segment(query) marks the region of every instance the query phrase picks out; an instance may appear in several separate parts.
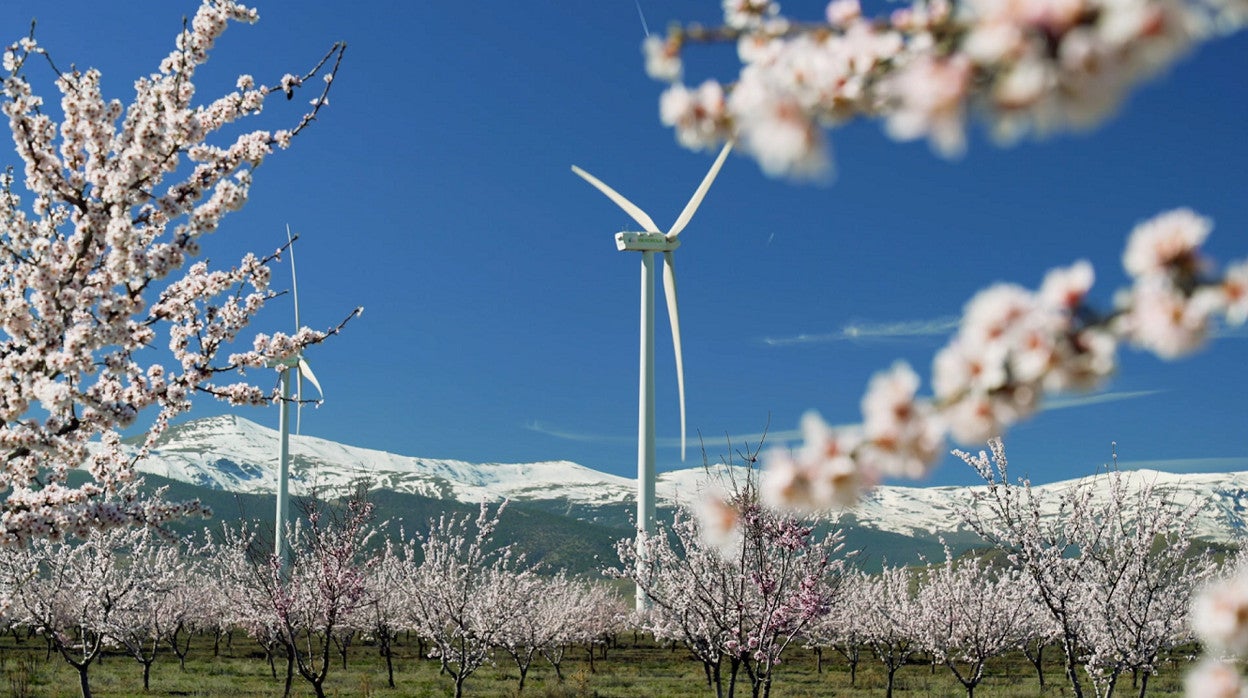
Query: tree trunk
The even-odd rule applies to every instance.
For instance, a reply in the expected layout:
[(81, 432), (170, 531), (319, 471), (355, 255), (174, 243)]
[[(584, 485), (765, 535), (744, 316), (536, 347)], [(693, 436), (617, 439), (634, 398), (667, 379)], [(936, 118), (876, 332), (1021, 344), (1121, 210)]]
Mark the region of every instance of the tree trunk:
[(379, 635), (380, 652), (385, 659), (388, 677), (388, 688), (395, 688), (393, 664), (392, 659), (392, 637), (387, 633)]
[(88, 679), (88, 675), (89, 663), (85, 663), (76, 667), (79, 674), (81, 694), (82, 698), (93, 698)]
[(347, 670), (348, 654), (349, 647), (353, 638), (354, 632), (343, 634), (340, 639), (337, 635), (332, 635), (333, 643), (337, 648), (341, 656), (343, 671)]
[(818, 674), (822, 674), (823, 668), (823, 655), (822, 648), (818, 647), (814, 647), (814, 652), (816, 659), (816, 668)]
[(289, 645), (286, 647), (287, 659), (287, 664), (285, 680), (285, 688), (283, 698), (290, 698), (292, 688), (294, 671), (295, 657), (295, 648)]
[(1025, 653), (1033, 665), (1036, 670), (1038, 678), (1040, 690), (1043, 692), (1045, 688), (1045, 678), (1043, 666), (1043, 653), (1045, 646), (1044, 644), (1038, 644), (1034, 658), (1029, 653)]
[(896, 672), (898, 668), (897, 666), (889, 666), (887, 673), (886, 698), (893, 698), (894, 682)]
[(1078, 668), (1076, 660), (1076, 650), (1073, 638), (1068, 637), (1063, 640), (1063, 648), (1065, 656), (1065, 669), (1066, 675), (1072, 686), (1073, 694), (1075, 698), (1083, 698), (1083, 692), (1081, 683), (1078, 676)]
[(1145, 671), (1140, 681), (1139, 691), (1138, 698), (1145, 698), (1148, 682), (1152, 672)]

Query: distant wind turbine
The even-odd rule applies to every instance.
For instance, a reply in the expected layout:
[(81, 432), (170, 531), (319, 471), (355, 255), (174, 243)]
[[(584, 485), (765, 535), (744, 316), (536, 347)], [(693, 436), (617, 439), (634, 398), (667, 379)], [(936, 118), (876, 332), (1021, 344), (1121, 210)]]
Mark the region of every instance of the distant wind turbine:
[[(295, 375), (297, 385), (295, 397), (296, 411), (296, 434), (300, 432), (303, 382), (305, 375), (323, 399), (323, 392), (320, 385), (301, 352), (274, 365), (285, 367), (281, 375), (282, 402), (279, 417), (279, 464), (275, 530), (274, 555), (284, 571), (288, 563), (284, 550), (284, 538), (289, 517), (289, 470), (290, 456), (289, 447), (291, 392), (291, 373)], [(294, 240), (287, 225), (288, 246), (292, 273), (292, 291), (296, 333), (301, 327), (294, 253)]]
[[(668, 232), (663, 234), (647, 214), (612, 188), (578, 167), (571, 169), (609, 198), (643, 228), (644, 232), (618, 232), (614, 238), (619, 251), (640, 251), (642, 255), (641, 278), (640, 369), (638, 457), (638, 503), (637, 526), (647, 537), (655, 532), (655, 478), (654, 325), (654, 253), (661, 251), (664, 256), (664, 287), (675, 355), (680, 405), (682, 461), (686, 451), (686, 417), (683, 367), (673, 253), (680, 244), (678, 236), (690, 221), (718, 173), (731, 148), (731, 141), (724, 147), (688, 203)], [(638, 606), (644, 603), (639, 595)]]

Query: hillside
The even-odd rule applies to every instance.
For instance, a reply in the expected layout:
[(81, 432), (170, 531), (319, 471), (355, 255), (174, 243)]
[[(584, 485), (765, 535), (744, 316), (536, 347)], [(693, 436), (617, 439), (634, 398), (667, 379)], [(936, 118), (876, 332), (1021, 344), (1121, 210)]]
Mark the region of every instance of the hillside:
[[(517, 544), (547, 565), (584, 571), (614, 558), (614, 541), (631, 535), (635, 482), (566, 461), (473, 464), (461, 461), (405, 456), (292, 434), (292, 494), (306, 495), (314, 490), (327, 498), (344, 494), (365, 482), (379, 508), (379, 518), (408, 526), (423, 526), (427, 519), (446, 511), (472, 511), (482, 502), (510, 501), (500, 537)], [(274, 507), (278, 432), (238, 417), (224, 416), (190, 421), (168, 429), (150, 458), (139, 464), (152, 485), (167, 485), (173, 498), (201, 498), (222, 518), (248, 517), (265, 521)], [(974, 487), (918, 487), (880, 486), (854, 509), (832, 515), (833, 522), (846, 530), (848, 549), (862, 549), (865, 565), (875, 567), (883, 557), (895, 562), (917, 561), (918, 555), (939, 556), (942, 536), (958, 551), (978, 544), (973, 534), (957, 527), (956, 508), (972, 499)], [(1133, 483), (1152, 482), (1171, 501), (1209, 500), (1194, 527), (1197, 537), (1217, 545), (1236, 544), (1244, 530), (1245, 499), (1248, 494), (1248, 473), (1181, 475), (1144, 470), (1127, 473)], [(679, 503), (692, 501), (718, 473), (698, 467), (660, 474), (656, 487), (661, 516), (668, 518)], [(1057, 491), (1079, 481), (1036, 486), (1038, 492)]]

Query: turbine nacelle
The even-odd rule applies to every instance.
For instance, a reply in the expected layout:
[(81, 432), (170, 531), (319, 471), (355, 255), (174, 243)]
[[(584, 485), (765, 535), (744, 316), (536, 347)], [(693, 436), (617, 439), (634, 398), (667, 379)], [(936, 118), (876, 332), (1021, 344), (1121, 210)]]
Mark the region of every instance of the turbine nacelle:
[(676, 249), (680, 244), (679, 239), (669, 237), (661, 233), (651, 232), (636, 232), (622, 231), (615, 235), (616, 246), (619, 251), (668, 252)]

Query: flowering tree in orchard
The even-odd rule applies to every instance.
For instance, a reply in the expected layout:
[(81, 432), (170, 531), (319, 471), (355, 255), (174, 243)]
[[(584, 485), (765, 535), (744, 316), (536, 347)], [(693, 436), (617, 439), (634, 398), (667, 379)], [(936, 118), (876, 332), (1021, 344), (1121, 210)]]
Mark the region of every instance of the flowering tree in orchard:
[(514, 661), (520, 674), (518, 691), (523, 691), (529, 669), (534, 659), (541, 656), (551, 663), (559, 680), (563, 679), (561, 666), (565, 650), (570, 646), (585, 643), (593, 653), (593, 644), (609, 627), (621, 605), (618, 593), (599, 584), (592, 584), (569, 577), (565, 572), (547, 576), (537, 575), (527, 569), (508, 573), (498, 580), (498, 593), (502, 596), (505, 624), (496, 640), (497, 646)]
[(401, 547), (387, 537), (365, 579), (364, 627), (366, 635), (371, 636), (386, 664), (388, 686), (395, 689), (393, 658), (393, 642), (400, 632), (409, 602), (407, 594), (409, 567), (401, 552)]
[(631, 579), (652, 604), (642, 626), (657, 637), (683, 643), (704, 666), (708, 685), (716, 696), (734, 696), (740, 672), (746, 672), (754, 698), (768, 695), (783, 651), (815, 620), (829, 611), (845, 561), (834, 557), (842, 548), (840, 531), (817, 535), (812, 526), (761, 506), (752, 470), (742, 482), (734, 482), (727, 501), (709, 500), (707, 508), (697, 512), (679, 509), (674, 523), (643, 541), (639, 551), (630, 539), (616, 544), (622, 567), (607, 571), (613, 576)]
[(967, 698), (973, 698), (975, 689), (983, 679), (987, 660), (1017, 648), (1026, 641), (1034, 626), (1030, 616), (1044, 611), (1031, 602), (1030, 580), (1024, 580), (1017, 569), (995, 569), (982, 558), (972, 557), (956, 560), (946, 546), (944, 564), (932, 567), (919, 587), (916, 600), (918, 636), (922, 645), (933, 653), (935, 659), (945, 664), (967, 691)]
[[(211, 596), (205, 600), (221, 603), (219, 621), (225, 627), (241, 629), (259, 644), (264, 652), (274, 679), (278, 677), (274, 654), (283, 649), (283, 636), (279, 620), (273, 612), (266, 580), (270, 572), (268, 561), (269, 547), (262, 545), (253, 525), (245, 522), (237, 526), (224, 526), (212, 535), (212, 546), (209, 553), (208, 576), (216, 581), (220, 594)], [(294, 671), (294, 654), (286, 652), (287, 664), (285, 676), (286, 693), (290, 692)]]
[[(181, 541), (159, 540), (157, 544), (136, 546), (129, 551), (122, 563), (142, 581), (129, 596), (127, 603), (119, 607), (108, 623), (107, 634), (142, 666), (144, 691), (149, 690), (151, 667), (163, 646), (168, 644), (178, 651), (178, 634), (186, 634), (185, 627), (199, 600), (189, 595), (193, 592), (192, 579), (203, 572), (197, 557), (199, 551), (190, 549)], [(153, 533), (147, 530), (137, 535), (151, 537)], [(184, 650), (179, 656), (180, 662), (185, 655)]]
[[(266, 85), (242, 74), (234, 92), (199, 102), (194, 81), (218, 39), (231, 23), (257, 21), (257, 12), (231, 0), (207, 0), (174, 37), (173, 48), (152, 74), (134, 81), (134, 97), (128, 104), (106, 97), (101, 73), (95, 69), (62, 71), (32, 34), (3, 49), (3, 109), (22, 168), (0, 174), (0, 362), (7, 378), (0, 393), (0, 490), (7, 491), (0, 520), (0, 543), (12, 545), (39, 536), (87, 535), (88, 529), (137, 521), (156, 524), (199, 507), (102, 496), (135, 479), (134, 463), (145, 456), (172, 417), (189, 409), (194, 393), (205, 393), (235, 404), (266, 404), (276, 393), (245, 382), (243, 370), (285, 365), (284, 360), (336, 332), (301, 328), (294, 334), (258, 335), (249, 348), (229, 354), (233, 342), (270, 297), (270, 257), (247, 256), (231, 269), (211, 270), (206, 262), (193, 262), (203, 238), (246, 202), (254, 171), (275, 148), (287, 148), (323, 108), (346, 45), (337, 43), (303, 75), (287, 74)], [(264, 111), (274, 93), (287, 96), (322, 75), (310, 108), (291, 116), (288, 128), (239, 132), (237, 122)], [(142, 419), (152, 420), (138, 451), (123, 450), (120, 433)], [(43, 74), (53, 81), (59, 94), (59, 112), (37, 95), (32, 81)], [(92, 479), (79, 487), (67, 484), (67, 474), (74, 468), (87, 469)], [(159, 363), (148, 349), (163, 344), (169, 348), (169, 364)]]
[(258, 554), (254, 549), (255, 536), (248, 530), (229, 531), (223, 536), (218, 569), (224, 583), (234, 594), (242, 621), (259, 640), (274, 639), (287, 653), (286, 695), (290, 694), (294, 673), (306, 680), (317, 696), (325, 696), (324, 684), (329, 672), (335, 634), (351, 626), (355, 616), (362, 615), (369, 602), (366, 580), (379, 557), (368, 547), (375, 533), (372, 504), (357, 493), (338, 506), (314, 496), (300, 503), (301, 515), (286, 532), (289, 565), (271, 553)]
[(963, 520), (978, 534), (1007, 555), (1008, 560), (1032, 581), (1030, 593), (1038, 597), (1060, 629), (1066, 676), (1076, 697), (1082, 697), (1086, 687), (1078, 672), (1081, 666), (1095, 696), (1104, 698), (1112, 694), (1122, 671), (1137, 669), (1145, 675), (1141, 696), (1161, 650), (1179, 640), (1192, 591), (1214, 570), (1207, 556), (1193, 554), (1190, 524), (1204, 502), (1171, 502), (1146, 481), (1133, 488), (1125, 474), (1113, 470), (1103, 478), (1083, 480), (1047, 502), (1025, 479), (1013, 483), (1008, 480), (1008, 463), (1000, 440), (989, 442), (993, 455), (957, 453), (984, 478), (986, 485), (962, 513)]
[(408, 622), (415, 631), (431, 642), (444, 671), (454, 680), (454, 696), (460, 698), (467, 678), (488, 661), (493, 647), (502, 637), (508, 622), (508, 591), (520, 583), (516, 574), (526, 574), (524, 560), (513, 556), (510, 548), (496, 548), (493, 543), (493, 535), (506, 504), (500, 505), (491, 516), (484, 502), (476, 517), (445, 515), (430, 523), (428, 532), (406, 543), (406, 558), (415, 566), (411, 578)]
[[(144, 633), (143, 605), (153, 602), (151, 595), (167, 589), (177, 568), (176, 551), (146, 528), (115, 528), (90, 531), (84, 540), (64, 541), (36, 539), (27, 547), (0, 551), (0, 580), (7, 591), (10, 618), (42, 634), (67, 663), (77, 671), (82, 698), (90, 698), (89, 670), (109, 644), (124, 644)], [(151, 660), (142, 659), (145, 685)]]
[(859, 569), (851, 569), (843, 575), (838, 585), (838, 592), (830, 607), (829, 612), (814, 621), (803, 634), (807, 645), (813, 648), (816, 654), (817, 671), (822, 674), (823, 648), (831, 647), (845, 659), (849, 667), (851, 687), (856, 687), (857, 673), (866, 634), (869, 630), (862, 605), (868, 602), (864, 592), (867, 576)]
[(885, 698), (892, 698), (895, 685), (895, 674), (922, 648), (919, 621), (920, 616), (914, 586), (914, 571), (904, 566), (891, 567), (886, 565), (880, 574), (865, 578), (863, 585), (858, 590), (862, 596), (857, 605), (862, 614), (864, 643), (884, 666), (887, 678)]
[(1158, 662), (1163, 651), (1189, 641), (1188, 612), (1197, 588), (1217, 570), (1211, 554), (1193, 551), (1192, 520), (1203, 501), (1179, 507), (1149, 482), (1140, 483), (1138, 491), (1127, 492), (1126, 476), (1114, 470), (1100, 486), (1111, 494), (1104, 506), (1092, 509), (1092, 524), (1105, 531), (1103, 544), (1085, 545), (1079, 555), (1089, 568), (1085, 594), (1087, 634), (1090, 654), (1085, 664), (1094, 684), (1111, 686), (1103, 695), (1111, 694), (1113, 681), (1121, 672), (1130, 671), (1141, 698), (1146, 694), (1150, 677), (1159, 671)]

